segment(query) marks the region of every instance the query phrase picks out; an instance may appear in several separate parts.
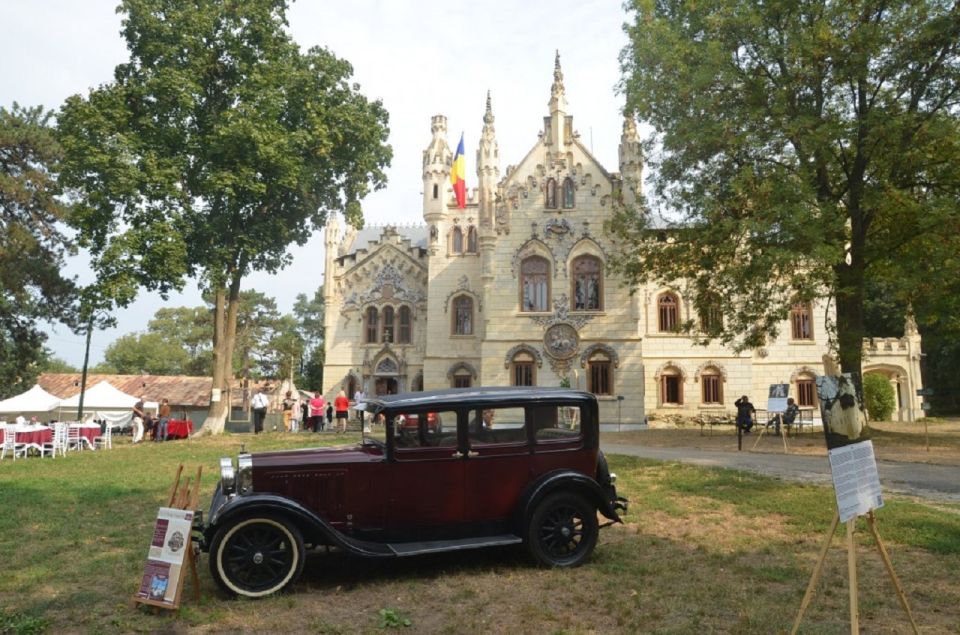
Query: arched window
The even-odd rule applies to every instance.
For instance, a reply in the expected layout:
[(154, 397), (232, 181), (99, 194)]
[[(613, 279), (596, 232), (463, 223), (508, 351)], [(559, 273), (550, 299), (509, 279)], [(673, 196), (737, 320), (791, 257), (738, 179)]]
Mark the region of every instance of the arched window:
[(378, 340), (378, 315), (376, 307), (369, 307), (367, 311), (366, 328), (366, 343), (376, 343)]
[(555, 179), (551, 178), (547, 180), (545, 196), (546, 200), (545, 207), (548, 209), (557, 209), (557, 184)]
[(383, 310), (382, 341), (386, 343), (394, 341), (394, 308), (387, 306)]
[(716, 295), (704, 295), (700, 300), (700, 305), (698, 309), (699, 325), (701, 333), (709, 335), (714, 335), (720, 332), (723, 326), (723, 318), (720, 300)]
[(603, 282), (603, 268), (601, 260), (593, 256), (586, 255), (575, 258), (572, 264), (573, 278), (572, 298), (573, 298), (573, 310), (602, 310)]
[(791, 310), (791, 331), (793, 340), (813, 340), (812, 323), (812, 312), (810, 304), (806, 302), (800, 302), (793, 304)]
[(539, 256), (532, 256), (523, 260), (521, 264), (521, 311), (532, 312), (549, 310), (549, 277), (550, 267), (547, 259)]
[(719, 370), (713, 367), (708, 367), (702, 371), (700, 375), (701, 389), (701, 403), (707, 405), (721, 405), (723, 402), (723, 384), (722, 375)]
[(452, 253), (458, 254), (463, 253), (463, 233), (460, 227), (454, 227), (452, 233)]
[(473, 301), (471, 297), (464, 295), (454, 297), (453, 304), (453, 315), (452, 334), (457, 335), (473, 335)]
[(810, 373), (803, 373), (797, 377), (796, 382), (797, 405), (802, 408), (813, 408), (817, 406), (816, 397), (816, 386), (815, 379)]
[(532, 386), (536, 385), (536, 379), (535, 372), (536, 364), (533, 356), (529, 353), (522, 351), (514, 355), (511, 364), (511, 385), (516, 386)]
[(661, 373), (660, 382), (660, 398), (661, 404), (676, 405), (683, 405), (683, 378), (680, 372), (674, 368), (667, 368)]
[(456, 388), (470, 388), (472, 385), (472, 375), (468, 369), (461, 368), (455, 372), (452, 378), (451, 387)]
[(588, 390), (594, 394), (599, 395), (613, 395), (613, 366), (608, 356), (600, 351), (592, 355), (588, 361), (587, 366), (587, 370)]
[(434, 184), (432, 189), (433, 199), (437, 199), (438, 197), (439, 189), (437, 184)]
[(399, 324), (397, 342), (404, 344), (409, 344), (411, 341), (411, 315), (409, 307), (405, 306), (401, 306), (398, 312)]
[(673, 293), (668, 292), (659, 296), (658, 301), (658, 330), (661, 332), (677, 332), (679, 323), (679, 302), (677, 296)]
[(477, 234), (477, 230), (475, 226), (471, 226), (468, 228), (467, 241), (467, 247), (466, 251), (469, 253), (478, 253)]
[(569, 176), (563, 180), (563, 208), (568, 209), (572, 209), (574, 206), (575, 196), (574, 198), (575, 190), (573, 181)]

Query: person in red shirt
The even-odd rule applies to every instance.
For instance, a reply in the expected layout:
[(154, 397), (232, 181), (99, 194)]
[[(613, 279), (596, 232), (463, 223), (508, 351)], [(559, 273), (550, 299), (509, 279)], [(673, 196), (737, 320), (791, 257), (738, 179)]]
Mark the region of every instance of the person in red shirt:
[(324, 425), (323, 421), (323, 417), (325, 405), (325, 401), (318, 391), (310, 401), (310, 411), (312, 426), (312, 431), (316, 433), (323, 430)]
[(346, 433), (346, 428), (348, 415), (349, 401), (342, 389), (334, 401), (334, 408), (336, 412), (337, 427), (336, 432), (339, 433), (341, 432)]

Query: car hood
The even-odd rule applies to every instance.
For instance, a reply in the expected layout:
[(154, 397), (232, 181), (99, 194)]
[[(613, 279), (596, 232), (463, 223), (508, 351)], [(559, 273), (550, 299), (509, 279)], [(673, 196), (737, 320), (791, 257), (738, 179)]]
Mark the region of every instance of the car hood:
[(385, 458), (382, 449), (376, 446), (356, 444), (351, 445), (263, 452), (252, 454), (253, 469), (262, 468), (289, 466), (316, 465), (333, 466), (333, 465), (363, 462), (380, 461)]

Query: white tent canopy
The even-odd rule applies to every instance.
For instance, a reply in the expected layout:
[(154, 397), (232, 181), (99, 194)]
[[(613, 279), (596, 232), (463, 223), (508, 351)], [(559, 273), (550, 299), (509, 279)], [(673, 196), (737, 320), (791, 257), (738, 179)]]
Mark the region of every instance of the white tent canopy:
[(38, 383), (25, 392), (5, 400), (0, 401), (0, 413), (46, 413), (56, 408), (60, 403), (60, 399), (44, 390)]
[[(84, 410), (92, 411), (97, 410), (130, 410), (140, 399), (125, 393), (106, 381), (103, 381), (86, 390), (84, 394)], [(80, 394), (60, 402), (61, 409), (68, 410), (79, 408)], [(145, 408), (150, 409), (157, 409), (157, 402), (145, 402)]]

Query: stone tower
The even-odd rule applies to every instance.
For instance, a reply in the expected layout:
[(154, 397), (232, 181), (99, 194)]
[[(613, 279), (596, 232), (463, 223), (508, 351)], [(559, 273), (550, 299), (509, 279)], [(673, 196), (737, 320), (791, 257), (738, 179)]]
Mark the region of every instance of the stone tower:
[(632, 207), (642, 200), (642, 177), (643, 161), (641, 144), (633, 117), (628, 115), (624, 118), (622, 135), (619, 147), (619, 165), (622, 181), (622, 193), (624, 206)]
[(431, 127), (432, 137), (428, 146), (423, 152), (423, 212), (424, 218), (430, 230), (430, 243), (431, 249), (435, 248), (441, 223), (447, 204), (447, 192), (452, 164), (452, 153), (448, 146), (446, 139), (447, 129), (447, 118), (442, 115), (436, 115), (431, 118)]

